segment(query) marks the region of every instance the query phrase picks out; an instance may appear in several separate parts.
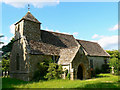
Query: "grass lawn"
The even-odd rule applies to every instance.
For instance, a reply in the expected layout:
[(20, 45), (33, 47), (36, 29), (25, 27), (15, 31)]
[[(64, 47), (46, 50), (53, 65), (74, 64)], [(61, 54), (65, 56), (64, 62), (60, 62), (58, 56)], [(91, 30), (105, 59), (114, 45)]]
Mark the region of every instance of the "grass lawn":
[(109, 74), (101, 74), (97, 75), (97, 78), (96, 78), (85, 80), (65, 80), (61, 79), (57, 80), (44, 81), (34, 82), (30, 81), (32, 82), (23, 81), (9, 78), (2, 78), (2, 88), (120, 88), (120, 82), (118, 82), (118, 76), (113, 75)]

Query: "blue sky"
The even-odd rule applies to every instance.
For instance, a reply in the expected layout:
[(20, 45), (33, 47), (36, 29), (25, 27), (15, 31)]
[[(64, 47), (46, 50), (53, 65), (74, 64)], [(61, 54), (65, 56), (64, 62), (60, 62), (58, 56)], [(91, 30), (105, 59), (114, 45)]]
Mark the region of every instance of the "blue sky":
[[(71, 34), (74, 35), (75, 38), (83, 40), (86, 40), (98, 42), (103, 48), (108, 50), (108, 49), (112, 50), (113, 49), (117, 49), (118, 43), (118, 25), (118, 3), (116, 2), (58, 2), (58, 0), (57, 1), (56, 3), (37, 3), (39, 4), (30, 3), (30, 11), (42, 24), (42, 29), (46, 29), (46, 30), (58, 32)], [(21, 3), (14, 3), (2, 2), (2, 27), (0, 31), (0, 33), (4, 35), (5, 37), (1, 40), (4, 41), (6, 45), (14, 35), (13, 33), (14, 29), (14, 28), (13, 24), (21, 19), (27, 12), (27, 4), (23, 2)]]

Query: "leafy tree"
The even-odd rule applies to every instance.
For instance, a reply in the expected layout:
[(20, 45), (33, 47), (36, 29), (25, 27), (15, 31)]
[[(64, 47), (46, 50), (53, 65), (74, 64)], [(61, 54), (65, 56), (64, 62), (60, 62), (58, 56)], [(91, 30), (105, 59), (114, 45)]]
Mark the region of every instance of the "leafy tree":
[(9, 63), (10, 60), (9, 59), (7, 60), (3, 58), (2, 61), (2, 71), (9, 71), (9, 65), (10, 61)]
[(114, 51), (107, 50), (107, 54), (108, 52), (110, 54), (110, 58), (109, 63), (108, 63), (111, 69), (112, 69), (113, 66), (114, 68), (115, 75), (116, 74), (118, 74), (120, 70), (120, 52), (117, 50), (112, 50)]
[(9, 71), (9, 67), (10, 59), (10, 53), (12, 49), (12, 46), (15, 40), (14, 41), (14, 37), (8, 44), (2, 47), (3, 54), (2, 55), (2, 70), (5, 71)]
[(61, 78), (61, 74), (63, 73), (62, 68), (62, 66), (55, 63), (50, 63), (49, 66), (47, 75), (44, 77), (48, 79), (48, 80), (52, 79), (56, 79)]
[(9, 52), (11, 52), (13, 44), (15, 40), (14, 37), (8, 44), (2, 47), (3, 55)]
[(106, 50), (106, 52), (110, 54), (110, 58), (117, 57), (115, 58), (120, 58), (120, 52), (118, 50), (114, 50), (110, 51), (111, 50)]
[(118, 62), (118, 58), (114, 57), (110, 59), (109, 64), (111, 68), (114, 67), (114, 70), (115, 74), (118, 74), (119, 65), (120, 65)]
[(37, 81), (40, 80), (44, 80), (47, 79), (43, 76), (47, 76), (46, 75), (48, 71), (47, 72), (49, 65), (50, 62), (51, 64), (52, 60), (44, 60), (41, 62), (37, 63), (37, 68), (39, 69), (35, 71), (33, 78), (33, 80)]

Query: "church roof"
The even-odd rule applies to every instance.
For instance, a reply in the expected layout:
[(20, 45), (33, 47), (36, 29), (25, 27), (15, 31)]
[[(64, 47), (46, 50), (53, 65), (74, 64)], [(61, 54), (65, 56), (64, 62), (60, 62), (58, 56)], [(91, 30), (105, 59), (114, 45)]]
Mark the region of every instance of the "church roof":
[(105, 56), (109, 57), (110, 55), (105, 51), (103, 49), (98, 43), (94, 42), (81, 40), (76, 40), (78, 41), (81, 46), (82, 44), (82, 46), (87, 53), (88, 55), (93, 56)]
[(31, 40), (29, 41), (30, 51), (31, 54), (38, 54), (49, 55), (53, 55), (60, 56), (59, 61), (58, 63), (61, 64), (69, 64), (73, 59), (76, 54), (78, 49), (79, 49), (78, 47), (79, 45), (75, 38), (74, 39), (73, 35), (69, 35), (60, 33), (53, 32), (42, 30), (41, 31), (41, 41), (37, 42), (39, 41), (35, 41)]
[(27, 20), (32, 21), (38, 23), (40, 23), (30, 12), (29, 10), (24, 17), (19, 21), (16, 23), (15, 24), (19, 23), (21, 20)]
[(59, 61), (58, 63), (64, 65), (69, 64), (74, 58), (79, 49), (80, 45), (82, 46), (87, 53), (88, 56), (102, 56), (109, 57), (109, 53), (108, 55), (107, 52), (104, 51), (98, 43), (87, 41), (81, 40), (77, 40), (72, 36), (74, 35), (70, 35), (61, 33), (54, 32), (43, 30), (41, 30), (41, 39), (40, 41), (36, 41), (32, 40), (28, 41), (29, 43), (30, 49), (30, 53), (33, 54), (38, 54), (49, 55), (53, 55), (60, 56)]
[(77, 46), (75, 38), (71, 35), (64, 34), (60, 33), (53, 32), (42, 30), (41, 31), (41, 41), (37, 42), (37, 41), (30, 40), (30, 43), (29, 41), (31, 48), (32, 54), (40, 54), (55, 55), (59, 55), (60, 53), (60, 49), (66, 48), (75, 47)]

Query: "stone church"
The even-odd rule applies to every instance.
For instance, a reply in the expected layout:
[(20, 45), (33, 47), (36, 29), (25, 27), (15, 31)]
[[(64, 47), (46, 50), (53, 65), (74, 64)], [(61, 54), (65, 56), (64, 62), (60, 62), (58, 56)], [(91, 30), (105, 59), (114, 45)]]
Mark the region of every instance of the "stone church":
[[(91, 69), (95, 70), (97, 68), (101, 69), (102, 64), (104, 64), (109, 58), (109, 54), (105, 51), (103, 49), (98, 43), (89, 41), (79, 40), (74, 38), (73, 35), (71, 35), (55, 32), (44, 30), (41, 29), (41, 22), (40, 22), (28, 11), (24, 17), (16, 23), (15, 24), (15, 34), (14, 39), (15, 37), (15, 42), (13, 43), (13, 47), (11, 52), (10, 61), (10, 77), (13, 78), (22, 79), (20, 80), (28, 81), (32, 80), (34, 73), (38, 68), (37, 69), (37, 64), (38, 62), (42, 62), (44, 60), (54, 60), (55, 63), (60, 64), (62, 65), (63, 69), (63, 71), (68, 70), (68, 71), (70, 74), (70, 78), (71, 80), (78, 79), (86, 79), (91, 78)], [(64, 74), (63, 73), (62, 78), (64, 78), (67, 76)]]

